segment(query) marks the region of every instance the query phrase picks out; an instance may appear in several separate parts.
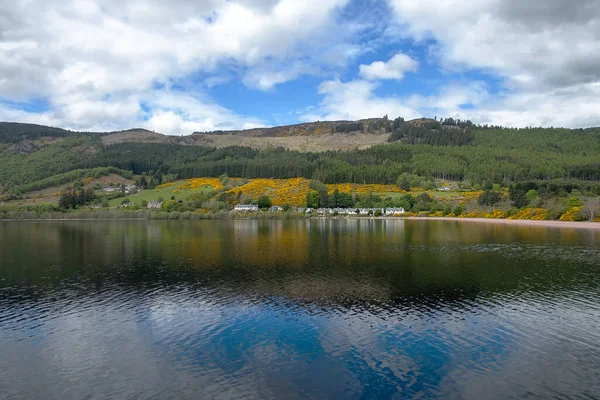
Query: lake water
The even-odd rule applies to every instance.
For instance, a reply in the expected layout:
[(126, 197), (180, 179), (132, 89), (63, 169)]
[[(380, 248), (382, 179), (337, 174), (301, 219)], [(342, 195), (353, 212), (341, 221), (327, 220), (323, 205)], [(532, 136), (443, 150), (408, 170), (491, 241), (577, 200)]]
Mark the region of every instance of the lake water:
[(361, 220), (278, 221), (32, 222), (0, 222), (0, 399), (126, 399), (269, 398), (360, 399), (413, 398), (483, 399), (530, 398), (600, 398), (600, 231), (437, 221)]

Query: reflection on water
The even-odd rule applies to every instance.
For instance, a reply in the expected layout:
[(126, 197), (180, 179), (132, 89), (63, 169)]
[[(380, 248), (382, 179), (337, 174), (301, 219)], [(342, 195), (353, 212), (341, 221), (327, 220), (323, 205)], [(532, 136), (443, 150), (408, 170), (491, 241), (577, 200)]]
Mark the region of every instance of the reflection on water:
[(313, 220), (309, 221), (229, 221), (0, 223), (0, 397), (5, 398), (349, 398), (415, 398), (599, 397), (600, 391), (600, 235), (599, 231), (436, 221), (372, 220)]

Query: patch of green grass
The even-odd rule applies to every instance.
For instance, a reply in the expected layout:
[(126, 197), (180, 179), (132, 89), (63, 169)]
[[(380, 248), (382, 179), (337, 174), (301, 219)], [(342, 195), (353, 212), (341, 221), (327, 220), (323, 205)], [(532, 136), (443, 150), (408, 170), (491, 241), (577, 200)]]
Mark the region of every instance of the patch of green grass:
[[(445, 199), (449, 199), (461, 196), (461, 193), (457, 191), (428, 191), (426, 192), (422, 191), (417, 192), (408, 192), (412, 195), (416, 197), (424, 193), (428, 193), (431, 197), (436, 198)], [(387, 197), (396, 198), (404, 196), (404, 193), (394, 192), (387, 192), (385, 196)]]
[[(184, 182), (181, 181), (175, 182), (172, 185), (161, 188), (143, 190), (135, 194), (110, 200), (109, 205), (111, 208), (119, 206), (124, 199), (128, 199), (140, 206), (142, 200), (151, 201), (156, 201), (162, 197), (164, 201), (170, 200), (172, 196), (175, 196), (175, 200), (184, 200), (194, 193), (203, 192), (209, 192), (213, 191), (213, 187), (204, 187), (197, 190), (191, 189), (186, 190), (177, 188), (178, 185)], [(174, 193), (175, 189), (178, 193)]]

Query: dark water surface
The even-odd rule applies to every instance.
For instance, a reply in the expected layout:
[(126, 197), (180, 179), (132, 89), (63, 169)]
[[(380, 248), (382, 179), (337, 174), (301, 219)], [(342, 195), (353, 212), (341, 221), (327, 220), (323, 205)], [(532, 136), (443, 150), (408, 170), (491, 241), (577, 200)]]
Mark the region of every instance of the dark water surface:
[(494, 399), (517, 398), (600, 398), (600, 231), (435, 221), (343, 220), (329, 221), (0, 222), (0, 399), (298, 398), (335, 399), (438, 398)]

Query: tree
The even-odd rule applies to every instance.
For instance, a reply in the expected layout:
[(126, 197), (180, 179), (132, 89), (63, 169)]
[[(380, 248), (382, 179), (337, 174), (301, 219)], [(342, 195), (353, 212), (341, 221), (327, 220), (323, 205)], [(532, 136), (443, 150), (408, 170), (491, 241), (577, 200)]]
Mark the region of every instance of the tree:
[(494, 191), (489, 190), (485, 190), (478, 198), (478, 203), (481, 205), (488, 206), (492, 206), (496, 204), (500, 201), (501, 197), (499, 193)]
[(317, 208), (319, 207), (320, 199), (319, 193), (315, 191), (309, 191), (307, 194), (306, 203), (306, 207), (309, 208)]
[(410, 191), (410, 183), (406, 177), (403, 177), (398, 186), (399, 186), (401, 190), (408, 191)]
[(344, 208), (352, 208), (354, 205), (354, 200), (351, 194), (349, 193), (344, 192), (340, 192), (337, 201), (337, 207)]
[(228, 173), (225, 173), (220, 176), (219, 175), (219, 179), (221, 183), (224, 187), (228, 187), (226, 186), (230, 183), (230, 179), (227, 174)]
[(333, 193), (330, 200), (329, 205), (332, 207), (339, 207), (339, 199), (340, 193), (338, 189), (336, 188)]
[(571, 208), (576, 207), (580, 207), (584, 204), (583, 203), (577, 196), (571, 196), (567, 203), (567, 206)]
[(530, 189), (526, 194), (526, 197), (530, 202), (539, 196), (538, 191), (534, 189)]
[(292, 208), (290, 204), (287, 203), (283, 205), (282, 208), (284, 212), (290, 211)]
[(259, 208), (260, 209), (267, 209), (272, 206), (272, 202), (270, 198), (268, 196), (264, 195), (263, 195), (259, 197), (257, 201), (257, 205)]
[(417, 197), (419, 202), (427, 203), (431, 203), (432, 201), (432, 200), (431, 196), (427, 193), (423, 193)]
[(315, 179), (311, 180), (308, 187), (318, 192), (319, 196), (319, 207), (328, 207), (329, 205), (329, 201), (328, 190), (325, 184), (324, 185), (321, 181)]
[(584, 217), (590, 221), (595, 221), (596, 217), (600, 215), (600, 196), (595, 199), (591, 199), (585, 202), (581, 209), (581, 213)]
[(527, 199), (525, 190), (517, 185), (514, 186), (512, 186), (509, 190), (509, 196), (510, 200), (512, 200), (515, 206), (515, 207), (520, 208), (524, 207), (530, 203)]
[(148, 182), (145, 175), (141, 175), (136, 181), (137, 186), (141, 189), (145, 189), (148, 188)]

